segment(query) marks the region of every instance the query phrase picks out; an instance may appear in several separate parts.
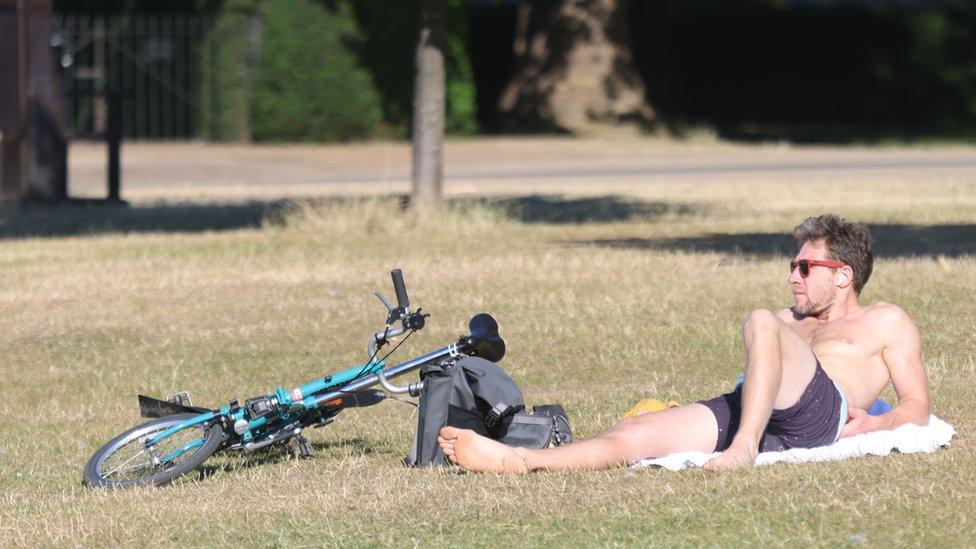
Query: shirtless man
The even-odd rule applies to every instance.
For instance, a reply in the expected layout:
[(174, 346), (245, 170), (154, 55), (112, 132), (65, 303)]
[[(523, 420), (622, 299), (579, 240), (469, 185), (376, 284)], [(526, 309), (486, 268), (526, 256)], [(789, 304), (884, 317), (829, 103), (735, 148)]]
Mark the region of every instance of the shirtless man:
[[(920, 338), (915, 324), (899, 306), (883, 302), (862, 306), (857, 299), (872, 270), (871, 239), (866, 226), (829, 215), (807, 219), (792, 232), (801, 247), (790, 265), (789, 280), (796, 305), (780, 311), (756, 310), (749, 314), (742, 329), (747, 356), (743, 379), (733, 392), (710, 400), (622, 420), (604, 434), (569, 445), (540, 450), (509, 447), (468, 430), (444, 427), (438, 440), (447, 458), (470, 471), (521, 473), (538, 470), (595, 470), (627, 465), (647, 457), (658, 457), (680, 451), (722, 452), (704, 465), (707, 470), (719, 470), (753, 464), (759, 451), (828, 445), (840, 438), (912, 423), (925, 425), (930, 417), (927, 378), (920, 354)], [(898, 404), (890, 412), (874, 417), (865, 412), (890, 381), (898, 395)]]

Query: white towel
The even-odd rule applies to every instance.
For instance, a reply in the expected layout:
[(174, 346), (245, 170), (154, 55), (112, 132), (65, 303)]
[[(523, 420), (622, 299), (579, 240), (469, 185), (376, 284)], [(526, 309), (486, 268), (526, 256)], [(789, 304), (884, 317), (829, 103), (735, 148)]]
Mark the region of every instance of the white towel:
[[(836, 461), (870, 454), (884, 456), (895, 450), (904, 453), (930, 452), (949, 444), (955, 433), (954, 427), (931, 414), (927, 427), (913, 424), (905, 424), (893, 430), (871, 432), (851, 437), (841, 439), (831, 445), (814, 448), (797, 448), (776, 452), (763, 452), (758, 454), (755, 465), (767, 465), (780, 462), (797, 463), (820, 461)], [(646, 458), (637, 463), (634, 467), (658, 466), (674, 471), (701, 466), (719, 454), (693, 451), (675, 453), (659, 458)]]

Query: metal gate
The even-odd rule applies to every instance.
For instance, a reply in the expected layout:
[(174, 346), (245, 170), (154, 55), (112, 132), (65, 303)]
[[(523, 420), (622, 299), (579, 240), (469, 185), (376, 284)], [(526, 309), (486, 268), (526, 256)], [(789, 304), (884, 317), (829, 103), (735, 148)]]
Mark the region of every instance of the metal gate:
[(57, 48), (63, 70), (65, 128), (69, 137), (97, 137), (105, 135), (109, 125), (107, 95), (110, 90), (117, 92), (123, 136), (128, 139), (186, 139), (198, 136), (201, 53), (208, 21), (205, 17), (185, 14), (171, 15), (108, 16), (72, 13), (56, 14), (52, 45)]

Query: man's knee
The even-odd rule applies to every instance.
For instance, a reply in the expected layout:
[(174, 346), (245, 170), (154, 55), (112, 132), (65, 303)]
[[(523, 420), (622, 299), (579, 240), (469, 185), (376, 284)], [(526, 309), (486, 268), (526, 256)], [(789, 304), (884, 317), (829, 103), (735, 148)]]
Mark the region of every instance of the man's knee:
[(743, 328), (743, 334), (747, 342), (759, 335), (776, 333), (780, 329), (782, 322), (773, 312), (767, 309), (757, 309), (750, 312), (745, 320)]
[(640, 453), (639, 434), (633, 431), (637, 426), (636, 422), (628, 422), (622, 425), (620, 422), (614, 428), (600, 436), (606, 445), (606, 450), (608, 454), (623, 455), (636, 455)]
[(609, 430), (600, 436), (607, 444), (613, 447), (618, 451), (628, 451), (640, 447), (640, 441), (646, 438), (648, 434), (656, 431), (655, 425), (661, 417), (652, 413), (621, 419)]

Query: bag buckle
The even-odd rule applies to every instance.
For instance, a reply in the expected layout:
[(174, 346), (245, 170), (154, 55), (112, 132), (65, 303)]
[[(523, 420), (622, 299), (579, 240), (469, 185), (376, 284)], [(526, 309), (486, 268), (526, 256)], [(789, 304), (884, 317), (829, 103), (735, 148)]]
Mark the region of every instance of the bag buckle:
[(489, 429), (493, 429), (504, 415), (511, 409), (511, 406), (503, 403), (498, 403), (493, 407), (484, 421), (486, 425)]

